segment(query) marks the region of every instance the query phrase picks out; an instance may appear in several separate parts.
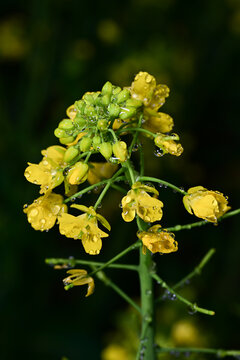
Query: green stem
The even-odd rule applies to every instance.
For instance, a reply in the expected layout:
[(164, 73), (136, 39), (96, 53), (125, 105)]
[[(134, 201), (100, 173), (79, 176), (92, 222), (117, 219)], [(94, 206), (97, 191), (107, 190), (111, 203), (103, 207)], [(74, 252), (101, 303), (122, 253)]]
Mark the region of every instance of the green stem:
[(110, 260), (109, 261), (105, 263), (97, 269), (90, 273), (89, 276), (93, 276), (94, 275), (98, 272), (109, 266), (111, 264), (115, 262), (123, 256), (127, 254), (129, 252), (139, 247), (140, 247), (141, 243), (140, 241), (136, 241), (136, 242), (118, 254)]
[(173, 286), (173, 290), (175, 290), (181, 287), (182, 286), (191, 279), (197, 275), (200, 275), (203, 268), (209, 261), (214, 254), (215, 254), (216, 250), (212, 248), (207, 252), (200, 262), (194, 269), (194, 270), (177, 283)]
[[(155, 360), (154, 339), (154, 328), (153, 324), (154, 314), (154, 305), (153, 298), (154, 300), (153, 289), (153, 281), (151, 276), (151, 272), (153, 265), (151, 254), (147, 249), (146, 255), (142, 253), (142, 246), (140, 247), (139, 272), (140, 287), (141, 297), (141, 307), (142, 317), (141, 330), (140, 343), (136, 359), (147, 360)], [(135, 181), (134, 171), (129, 160), (125, 162), (125, 166), (127, 167), (132, 185)], [(138, 227), (138, 230), (147, 229), (148, 225), (144, 222), (137, 216), (136, 218)]]
[(159, 284), (171, 294), (177, 298), (179, 300), (184, 303), (194, 312), (198, 312), (203, 313), (209, 315), (215, 315), (215, 312), (213, 311), (202, 308), (201, 308), (195, 303), (193, 303), (183, 297), (177, 293), (160, 278), (156, 273), (152, 273), (151, 275), (157, 282)]
[[(91, 185), (84, 189), (80, 191), (68, 198), (64, 200), (64, 203), (66, 203), (80, 196), (89, 191), (93, 190), (95, 188), (103, 185), (106, 184), (112, 180), (113, 179), (105, 179), (107, 180), (103, 180), (95, 184)], [(125, 180), (125, 176), (121, 176), (113, 180), (116, 182), (121, 180)]]
[[(179, 288), (185, 284), (196, 275), (200, 275), (203, 268), (214, 254), (215, 253), (215, 249), (210, 249), (205, 255), (200, 262), (191, 273), (190, 273), (173, 286), (172, 288), (174, 291)], [(164, 296), (160, 296), (157, 300), (156, 298), (156, 302), (160, 302), (162, 300)]]
[(154, 322), (153, 289), (153, 282), (151, 277), (152, 261), (151, 253), (148, 249), (145, 255), (142, 252), (142, 248), (140, 248), (140, 255), (139, 274), (141, 294), (141, 302), (142, 320), (142, 324), (140, 340), (140, 344), (137, 356), (137, 359), (151, 360), (155, 360), (154, 337)]
[(84, 163), (87, 163), (89, 159), (92, 154), (92, 153), (93, 152), (89, 151), (84, 161)]
[(124, 167), (126, 167), (128, 171), (131, 181), (132, 185), (133, 184), (135, 183), (135, 179), (134, 172), (129, 160), (128, 160), (124, 162)]
[(120, 168), (111, 179), (110, 178), (107, 184), (102, 191), (97, 200), (94, 206), (95, 211), (96, 210), (98, 206), (101, 202), (103, 198), (107, 192), (111, 185), (115, 180), (124, 170), (122, 167), (121, 170)]
[(127, 190), (120, 186), (115, 184), (111, 184), (111, 187), (116, 190), (119, 191), (119, 192), (124, 194), (125, 195), (127, 191)]
[[(121, 289), (108, 277), (107, 277), (103, 271), (101, 271), (96, 274), (96, 276), (107, 286), (109, 286), (117, 293), (127, 302), (132, 306), (141, 314), (141, 309), (126, 293)], [(94, 269), (94, 266), (91, 267)], [(93, 270), (96, 271), (97, 271), (97, 269)]]
[(176, 191), (184, 195), (188, 194), (182, 189), (181, 189), (178, 187), (168, 182), (164, 181), (163, 180), (152, 177), (141, 176), (137, 179), (140, 181), (147, 181), (156, 182), (171, 188)]
[(137, 128), (130, 128), (120, 129), (116, 131), (116, 133), (123, 132), (131, 131), (138, 132), (142, 132), (147, 134), (154, 138), (158, 135), (156, 134), (151, 132), (151, 131), (141, 128), (135, 127)]
[[(92, 261), (76, 259), (58, 258), (47, 258), (46, 260), (45, 258), (45, 263), (52, 266), (57, 265), (65, 265), (70, 267), (74, 267), (79, 264), (81, 265), (96, 266), (102, 266), (106, 263)], [(122, 269), (127, 270), (138, 271), (139, 269), (137, 265), (121, 264), (111, 264), (108, 266), (109, 268)]]
[[(189, 230), (195, 227), (203, 226), (204, 225), (208, 224), (212, 224), (214, 223), (204, 220), (202, 221), (196, 222), (184, 225), (178, 225), (171, 227), (170, 227), (165, 230), (171, 231), (175, 231), (173, 232), (184, 230)], [(240, 208), (229, 212), (225, 214), (221, 217), (218, 219), (218, 223), (222, 221), (222, 220), (227, 218), (233, 216), (240, 214)], [(218, 224), (213, 224), (216, 225)]]
[(118, 140), (118, 139), (114, 130), (110, 128), (108, 130), (112, 135), (115, 142), (119, 141)]
[(198, 353), (215, 354), (218, 358), (229, 356), (239, 356), (240, 354), (240, 350), (224, 350), (220, 349), (202, 348), (186, 348), (188, 347), (165, 348), (159, 347), (157, 350), (158, 354), (169, 353), (176, 353), (174, 354), (181, 353)]
[[(136, 131), (133, 136), (132, 142), (131, 143), (129, 147), (129, 156), (131, 156), (132, 152), (132, 150), (137, 140), (138, 136), (138, 132)], [(142, 113), (139, 117), (138, 124), (138, 128), (135, 129), (139, 129), (141, 125), (142, 121), (143, 114)]]
[(144, 153), (141, 147), (140, 148), (140, 152), (139, 150), (140, 156), (140, 177), (142, 177), (144, 173)]

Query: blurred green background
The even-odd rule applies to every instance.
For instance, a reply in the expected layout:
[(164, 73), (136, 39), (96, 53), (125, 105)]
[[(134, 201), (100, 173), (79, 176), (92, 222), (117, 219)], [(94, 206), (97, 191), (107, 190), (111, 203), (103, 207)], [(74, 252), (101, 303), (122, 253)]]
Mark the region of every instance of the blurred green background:
[[(40, 150), (57, 143), (53, 133), (59, 121), (65, 117), (65, 109), (86, 92), (99, 90), (107, 80), (119, 86), (129, 85), (139, 70), (147, 71), (157, 78), (158, 83), (168, 84), (172, 92), (161, 111), (169, 113), (175, 120), (174, 131), (180, 135), (184, 151), (180, 158), (168, 156), (156, 159), (152, 145), (145, 146), (147, 159), (147, 175), (157, 176), (184, 188), (201, 185), (213, 190), (218, 190), (229, 196), (229, 202), (233, 209), (239, 207), (238, 186), (240, 182), (239, 157), (239, 82), (240, 0), (179, 1), (175, 0), (145, 0), (86, 2), (74, 0), (48, 0), (36, 1), (10, 0), (1, 4), (0, 29), (0, 100), (1, 138), (0, 147), (3, 164), (1, 168), (1, 211), (0, 215), (1, 237), (0, 243), (1, 287), (0, 293), (1, 313), (0, 359), (14, 359), (57, 360), (65, 356), (70, 359), (100, 359), (100, 353), (107, 344), (108, 335), (119, 327), (117, 311), (125, 311), (125, 304), (113, 291), (97, 281), (95, 294), (85, 300), (85, 289), (79, 287), (65, 293), (61, 283), (66, 271), (54, 270), (43, 263), (46, 257), (65, 257), (72, 256), (89, 259), (84, 253), (80, 242), (65, 238), (59, 234), (57, 227), (47, 233), (36, 232), (31, 228), (22, 212), (23, 204), (32, 202), (38, 196), (38, 187), (26, 182), (23, 175), (27, 162), (37, 163), (41, 160)], [(176, 345), (172, 337), (174, 323), (181, 320), (194, 322), (203, 341), (199, 345), (230, 349), (240, 347), (239, 262), (239, 218), (235, 217), (226, 220), (217, 227), (210, 225), (195, 230), (177, 233), (179, 251), (170, 255), (155, 257), (161, 276), (171, 284), (189, 273), (211, 246), (217, 249), (216, 254), (200, 276), (186, 288), (186, 295), (201, 306), (216, 310), (216, 317), (189, 315), (185, 306), (167, 300), (160, 312), (158, 326), (161, 330), (163, 340)], [(122, 223), (119, 205), (121, 197), (114, 192), (114, 199), (107, 196), (100, 211), (112, 224), (111, 236), (104, 240), (103, 249), (97, 260), (102, 261), (110, 258), (135, 240), (135, 224)], [(180, 196), (167, 189), (160, 189), (160, 197), (164, 204), (163, 226), (188, 223), (196, 220), (184, 210)], [(109, 269), (108, 274), (133, 297), (138, 297), (139, 286), (136, 275)], [(137, 254), (132, 254), (122, 261), (137, 261)], [(86, 204), (90, 204), (91, 197), (85, 197)]]

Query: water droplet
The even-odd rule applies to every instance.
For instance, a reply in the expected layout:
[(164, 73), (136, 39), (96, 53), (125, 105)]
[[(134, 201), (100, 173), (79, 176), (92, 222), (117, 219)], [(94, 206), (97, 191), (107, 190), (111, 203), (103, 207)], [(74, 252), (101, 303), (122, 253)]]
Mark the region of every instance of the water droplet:
[(157, 157), (161, 157), (165, 154), (164, 153), (161, 149), (157, 149), (154, 151), (154, 155)]
[(43, 217), (40, 221), (40, 223), (44, 225), (46, 222), (46, 221)]
[(38, 215), (39, 211), (36, 209), (32, 209), (29, 214), (29, 217), (34, 217)]
[(102, 204), (100, 202), (97, 207), (97, 208), (101, 208), (102, 206)]
[(145, 294), (146, 292), (146, 296), (147, 294), (148, 296), (152, 295), (152, 290), (148, 289), (150, 290), (146, 290)]
[(194, 315), (197, 311), (193, 308), (192, 307), (188, 307), (188, 311), (189, 315)]
[(23, 208), (25, 209), (28, 208), (29, 205), (28, 204), (24, 204)]
[(169, 299), (173, 301), (176, 300), (176, 294), (172, 293), (174, 294), (171, 294), (169, 298), (171, 298)]
[(119, 203), (119, 208), (122, 208), (123, 207), (122, 203)]

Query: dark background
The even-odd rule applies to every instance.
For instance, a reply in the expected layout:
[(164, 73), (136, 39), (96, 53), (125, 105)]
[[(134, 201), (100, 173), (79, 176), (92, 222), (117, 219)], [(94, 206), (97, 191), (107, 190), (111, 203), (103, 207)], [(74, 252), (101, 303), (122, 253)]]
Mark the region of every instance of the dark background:
[[(170, 96), (161, 110), (170, 114), (175, 120), (174, 131), (180, 135), (184, 151), (180, 158), (168, 156), (156, 158), (151, 144), (146, 149), (148, 175), (157, 176), (184, 188), (201, 185), (228, 195), (232, 210), (239, 207), (238, 185), (240, 180), (238, 163), (239, 155), (239, 74), (240, 4), (238, 0), (179, 1), (175, 0), (146, 0), (86, 2), (72, 0), (10, 1), (1, 4), (0, 31), (0, 69), (1, 167), (0, 259), (1, 269), (1, 312), (0, 359), (32, 359), (57, 360), (66, 355), (69, 359), (100, 359), (100, 353), (105, 345), (104, 339), (109, 330), (115, 331), (117, 327), (116, 311), (125, 310), (125, 304), (113, 291), (97, 281), (95, 294), (85, 300), (85, 288), (77, 288), (65, 293), (61, 282), (66, 272), (54, 270), (43, 263), (46, 257), (65, 257), (72, 256), (89, 259), (83, 252), (81, 244), (60, 235), (56, 227), (47, 233), (36, 232), (29, 225), (22, 209), (23, 203), (31, 203), (38, 196), (38, 187), (27, 182), (23, 175), (27, 162), (37, 163), (41, 160), (40, 150), (57, 143), (53, 133), (59, 121), (65, 117), (65, 109), (86, 92), (99, 90), (107, 80), (119, 86), (129, 85), (138, 71), (147, 71), (157, 78), (158, 83), (167, 84), (171, 90)], [(216, 310), (216, 316), (189, 315), (184, 305), (166, 302), (172, 308), (178, 307), (178, 314), (166, 321), (161, 333), (169, 340), (173, 321), (192, 318), (206, 339), (204, 345), (230, 349), (239, 347), (239, 319), (240, 315), (239, 294), (239, 219), (235, 217), (226, 220), (216, 227), (210, 225), (190, 231), (176, 233), (180, 251), (170, 255), (155, 257), (161, 276), (171, 284), (188, 274), (210, 247), (216, 248), (216, 254), (204, 270), (202, 276), (190, 283), (191, 299), (201, 306)], [(107, 196), (100, 210), (112, 224), (111, 236), (105, 240), (101, 254), (93, 260), (108, 260), (135, 240), (135, 224), (122, 223), (119, 205), (120, 197), (114, 193), (115, 201)], [(180, 196), (167, 189), (162, 189), (159, 196), (164, 203), (163, 226), (188, 223), (197, 220), (185, 211)], [(138, 297), (138, 280), (134, 275), (118, 270), (108, 270), (108, 274), (132, 296)], [(132, 254), (122, 262), (137, 261), (137, 254)], [(90, 205), (91, 196), (84, 199)]]

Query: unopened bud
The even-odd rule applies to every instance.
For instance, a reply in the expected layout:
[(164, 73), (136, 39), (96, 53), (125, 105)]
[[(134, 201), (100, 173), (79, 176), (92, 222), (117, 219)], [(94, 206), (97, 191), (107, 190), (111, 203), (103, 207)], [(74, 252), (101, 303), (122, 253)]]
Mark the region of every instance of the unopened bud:
[(116, 98), (117, 105), (118, 104), (119, 104), (127, 100), (128, 98), (129, 100), (130, 94), (129, 90), (125, 89), (124, 89), (120, 92), (119, 92)]
[(70, 130), (74, 128), (74, 126), (72, 120), (69, 119), (65, 119), (61, 121), (58, 126), (59, 129), (68, 130)]
[(89, 150), (91, 146), (92, 142), (92, 139), (89, 137), (85, 136), (85, 138), (84, 136), (80, 142), (80, 150), (83, 152), (85, 152)]
[(76, 123), (80, 130), (81, 129), (86, 125), (86, 120), (82, 117), (78, 115), (77, 115), (74, 120), (74, 123)]
[(102, 131), (106, 130), (108, 126), (108, 124), (107, 120), (101, 119), (102, 120), (98, 120), (97, 124), (97, 128)]
[(68, 133), (67, 135), (66, 132), (62, 129), (56, 128), (54, 131), (54, 135), (58, 138), (68, 137)]
[(131, 107), (127, 108), (121, 108), (121, 111), (119, 115), (120, 119), (125, 120), (131, 118), (134, 114), (135, 116), (136, 110), (136, 108), (134, 107)]
[(127, 100), (126, 103), (126, 107), (134, 107), (136, 108), (142, 106), (143, 102), (142, 104), (142, 101), (135, 99), (131, 98)]
[(75, 138), (73, 136), (69, 136), (67, 137), (63, 137), (59, 139), (60, 143), (65, 145), (70, 143), (73, 142)]
[(80, 101), (76, 101), (74, 105), (75, 107), (75, 108), (79, 110), (81, 114), (84, 114), (84, 111), (86, 104), (83, 100), (78, 100)]
[(113, 152), (116, 157), (120, 162), (124, 162), (127, 158), (127, 144), (125, 142), (121, 141), (117, 141), (117, 142), (113, 144), (112, 148)]
[(93, 104), (94, 103), (94, 99), (92, 95), (92, 94), (87, 93), (85, 94), (84, 94), (83, 98), (86, 103), (89, 104)]
[(121, 92), (121, 88), (119, 87), (115, 87), (113, 90), (113, 94), (116, 95)]
[(79, 154), (79, 150), (76, 147), (72, 146), (70, 147), (66, 150), (66, 151), (64, 155), (64, 161), (66, 162), (70, 162)]
[(92, 144), (94, 149), (96, 150), (98, 149), (100, 144), (101, 144), (101, 137), (97, 135), (96, 134), (93, 138), (93, 140)]
[(110, 117), (117, 118), (118, 116), (120, 111), (120, 107), (117, 105), (113, 103), (110, 103), (108, 106), (108, 110)]
[(68, 183), (72, 185), (76, 185), (80, 184), (86, 180), (87, 178), (88, 169), (88, 165), (85, 163), (81, 162), (77, 162), (68, 172), (67, 179)]
[(87, 104), (84, 110), (84, 114), (88, 116), (92, 116), (96, 115), (95, 108), (91, 105), (89, 105)]
[(105, 106), (109, 105), (111, 97), (109, 94), (104, 94), (101, 98), (101, 104)]
[(113, 86), (112, 85), (109, 81), (105, 83), (102, 89), (102, 93), (103, 95), (107, 94), (107, 95), (111, 96)]
[(112, 146), (110, 142), (104, 142), (99, 146), (99, 150), (100, 152), (107, 161), (111, 156), (112, 154)]

